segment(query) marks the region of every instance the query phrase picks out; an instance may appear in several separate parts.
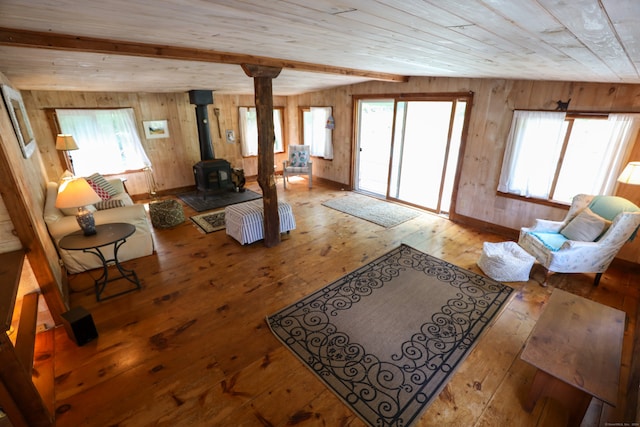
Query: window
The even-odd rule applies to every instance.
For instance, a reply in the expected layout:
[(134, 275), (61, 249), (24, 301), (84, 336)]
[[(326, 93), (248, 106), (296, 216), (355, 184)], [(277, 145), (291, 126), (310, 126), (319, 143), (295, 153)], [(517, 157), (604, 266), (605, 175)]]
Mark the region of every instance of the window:
[(640, 114), (583, 115), (560, 112), (515, 111), (504, 156), (498, 191), (528, 197), (571, 203), (572, 198), (578, 193), (593, 194), (612, 194), (616, 183), (616, 178), (628, 156), (631, 147), (637, 136), (640, 123)]
[[(256, 156), (258, 153), (258, 139), (257, 116), (255, 107), (239, 107), (240, 130), (241, 148), (243, 157)], [(284, 152), (283, 143), (283, 109), (277, 106), (273, 111), (274, 130), (275, 136), (274, 153)]]
[(62, 132), (73, 136), (79, 148), (72, 152), (74, 173), (79, 176), (87, 176), (97, 172), (104, 174), (117, 174), (134, 170), (140, 170), (152, 166), (142, 146), (136, 127), (133, 109), (125, 109), (103, 109), (97, 110), (73, 109), (56, 109), (56, 115)]
[(311, 156), (321, 157), (328, 159), (333, 159), (333, 149), (332, 140), (333, 120), (331, 107), (312, 107), (302, 110), (303, 118), (302, 122), (303, 140), (303, 145), (310, 145)]

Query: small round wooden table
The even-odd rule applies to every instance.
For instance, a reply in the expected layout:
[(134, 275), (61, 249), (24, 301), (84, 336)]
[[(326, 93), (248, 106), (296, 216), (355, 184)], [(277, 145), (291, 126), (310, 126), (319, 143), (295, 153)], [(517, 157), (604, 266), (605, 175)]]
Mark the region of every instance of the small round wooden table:
[[(59, 243), (59, 248), (67, 250), (79, 250), (96, 255), (101, 261), (103, 265), (103, 270), (102, 275), (95, 280), (96, 301), (102, 301), (111, 298), (142, 288), (135, 272), (122, 267), (118, 259), (118, 250), (126, 241), (126, 239), (134, 233), (136, 229), (134, 225), (126, 223), (110, 223), (96, 226), (96, 234), (87, 236), (80, 230), (69, 234), (63, 237)], [(108, 282), (125, 279), (134, 284), (135, 287), (105, 297), (101, 297)], [(113, 259), (106, 259), (101, 250), (102, 247), (113, 245)], [(121, 276), (109, 278), (108, 266), (112, 261), (115, 265)]]

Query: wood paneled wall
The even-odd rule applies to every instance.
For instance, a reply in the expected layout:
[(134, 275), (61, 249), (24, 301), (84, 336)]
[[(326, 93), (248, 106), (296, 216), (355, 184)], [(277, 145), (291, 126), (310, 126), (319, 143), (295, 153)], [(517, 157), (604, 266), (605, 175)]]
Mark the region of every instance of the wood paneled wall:
[[(130, 107), (134, 109), (140, 137), (145, 150), (153, 165), (153, 174), (158, 192), (194, 186), (192, 167), (200, 158), (195, 106), (191, 104), (187, 93), (152, 94), (146, 93), (135, 94), (129, 93), (96, 93), (41, 91), (28, 92), (30, 100), (27, 106), (37, 132), (38, 145), (43, 157), (47, 175), (50, 180), (57, 180), (63, 171), (64, 166), (60, 161), (59, 153), (55, 149), (55, 136), (57, 132), (48, 118), (47, 111), (58, 108), (123, 108)], [(215, 157), (227, 159), (234, 167), (243, 168), (247, 176), (257, 175), (257, 162), (255, 157), (243, 158), (240, 151), (238, 106), (254, 106), (253, 95), (235, 96), (214, 95), (214, 104), (208, 106), (209, 126)], [(169, 129), (169, 137), (160, 139), (145, 139), (142, 121), (168, 119)], [(129, 173), (121, 176), (127, 178), (127, 190), (134, 195), (148, 194), (149, 190), (145, 173)], [(234, 130), (236, 137), (236, 143), (227, 143), (225, 133), (227, 129)], [(274, 102), (275, 106), (286, 106), (286, 98), (277, 96)], [(219, 108), (220, 134), (219, 132), (215, 108)], [(278, 154), (277, 159), (280, 163), (283, 156)]]
[[(314, 174), (318, 177), (350, 186), (353, 173), (353, 95), (474, 92), (474, 100), (455, 207), (458, 215), (516, 230), (522, 226), (532, 224), (535, 218), (561, 219), (565, 210), (499, 196), (496, 192), (506, 139), (514, 109), (555, 109), (557, 101), (571, 98), (570, 111), (589, 111), (640, 112), (640, 85), (454, 78), (411, 78), (408, 83), (372, 82), (287, 97), (275, 97), (274, 106), (285, 106), (285, 144), (298, 144), (300, 137), (299, 108), (311, 106), (332, 106), (335, 121), (333, 160), (315, 159)], [(199, 160), (195, 114), (186, 94), (71, 93), (64, 92), (29, 92), (27, 108), (34, 119), (38, 142), (49, 178), (54, 180), (63, 171), (53, 146), (53, 134), (46, 120), (45, 109), (60, 107), (134, 107), (144, 144), (154, 165), (154, 175), (159, 190), (169, 190), (193, 185), (192, 165)], [(230, 161), (234, 167), (242, 167), (248, 177), (258, 174), (256, 158), (242, 158), (240, 151), (237, 107), (254, 105), (253, 95), (223, 95), (214, 93), (214, 104), (209, 107), (210, 130), (216, 156)], [(169, 119), (171, 138), (144, 141), (142, 120)], [(147, 193), (147, 186), (143, 176), (134, 174), (126, 184), (133, 195)], [(640, 262), (640, 241), (623, 248), (620, 257), (635, 262)], [(640, 204), (640, 187), (620, 186), (618, 194)], [(233, 129), (238, 137), (235, 144), (225, 143), (225, 129)], [(214, 108), (220, 108), (221, 138), (218, 132)], [(640, 160), (640, 146), (636, 146), (631, 160)], [(284, 155), (277, 155), (275, 161), (279, 171)]]
[[(292, 97), (289, 103), (290, 109), (300, 106), (332, 106), (335, 120), (334, 141), (335, 158), (331, 161), (314, 161), (314, 173), (323, 178), (350, 185), (352, 177), (353, 121), (353, 95), (474, 92), (474, 99), (459, 184), (457, 190), (456, 213), (480, 221), (516, 230), (523, 226), (532, 225), (536, 218), (562, 219), (567, 211), (561, 209), (500, 196), (496, 192), (507, 138), (514, 109), (555, 110), (557, 101), (571, 98), (570, 111), (640, 112), (640, 85), (605, 84), (593, 83), (525, 81), (490, 79), (419, 78), (412, 78), (406, 83), (371, 82)], [(636, 263), (640, 262), (640, 238), (633, 243), (625, 245), (619, 257)], [(618, 194), (640, 205), (640, 186), (621, 185), (617, 190)], [(640, 143), (636, 144), (630, 160), (640, 160)]]
[[(242, 168), (247, 176), (256, 176), (258, 167), (256, 156), (243, 158), (241, 153), (238, 108), (255, 106), (254, 95), (215, 95), (214, 99), (216, 108), (220, 108), (220, 123), (222, 138), (219, 138), (216, 121), (212, 111), (209, 112), (211, 121), (210, 128), (216, 152), (216, 156), (223, 158), (231, 162), (232, 166)], [(284, 145), (291, 144), (291, 140), (286, 130), (291, 124), (291, 110), (287, 105), (287, 98), (276, 96), (274, 99), (274, 107), (285, 107), (284, 122)], [(276, 153), (274, 160), (274, 164), (278, 170), (282, 171), (282, 161), (286, 158), (286, 154)], [(236, 137), (236, 144), (230, 144), (226, 142), (225, 135), (225, 130), (234, 130)]]
[[(136, 121), (143, 146), (153, 165), (153, 173), (158, 190), (183, 187), (193, 185), (192, 165), (199, 160), (199, 153), (194, 106), (190, 104), (187, 93), (156, 94), (148, 94), (80, 92), (30, 91), (29, 95), (30, 101), (27, 105), (36, 132), (36, 136), (49, 180), (57, 180), (63, 171), (64, 166), (60, 161), (59, 153), (55, 149), (55, 137), (57, 130), (49, 118), (49, 112), (57, 108), (133, 108), (136, 116)], [(143, 121), (168, 119), (169, 138), (147, 140), (144, 136)], [(149, 190), (145, 174), (141, 172), (127, 174), (127, 188), (131, 194), (147, 194)]]

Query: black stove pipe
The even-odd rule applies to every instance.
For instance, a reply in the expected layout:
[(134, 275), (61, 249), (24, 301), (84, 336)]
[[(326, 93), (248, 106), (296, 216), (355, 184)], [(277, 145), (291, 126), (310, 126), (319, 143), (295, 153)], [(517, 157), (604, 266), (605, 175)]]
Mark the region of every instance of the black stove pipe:
[(197, 125), (201, 160), (211, 160), (215, 159), (210, 133), (209, 124), (207, 105), (213, 104), (213, 94), (211, 90), (191, 90), (189, 93), (190, 103), (196, 105), (195, 109), (196, 113)]

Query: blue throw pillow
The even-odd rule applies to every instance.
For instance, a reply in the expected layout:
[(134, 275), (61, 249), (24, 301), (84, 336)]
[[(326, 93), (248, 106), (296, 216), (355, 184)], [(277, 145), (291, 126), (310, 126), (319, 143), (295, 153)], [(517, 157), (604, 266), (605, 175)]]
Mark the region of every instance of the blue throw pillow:
[(545, 247), (553, 251), (559, 250), (563, 243), (568, 240), (566, 237), (559, 233), (547, 232), (532, 232), (528, 233), (535, 237), (543, 243)]
[(634, 212), (640, 210), (635, 204), (624, 198), (616, 196), (595, 196), (589, 205), (589, 208), (598, 215), (611, 221), (621, 212)]

